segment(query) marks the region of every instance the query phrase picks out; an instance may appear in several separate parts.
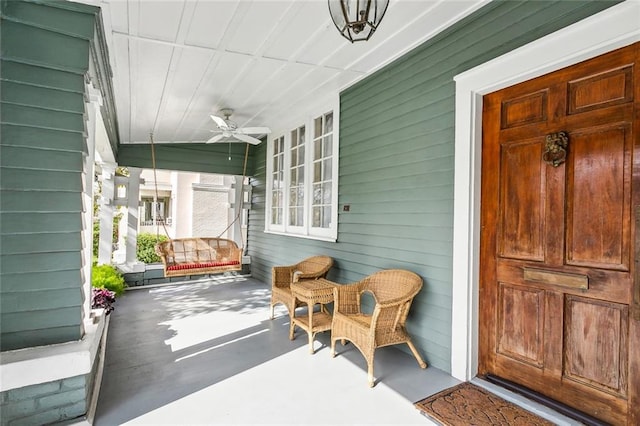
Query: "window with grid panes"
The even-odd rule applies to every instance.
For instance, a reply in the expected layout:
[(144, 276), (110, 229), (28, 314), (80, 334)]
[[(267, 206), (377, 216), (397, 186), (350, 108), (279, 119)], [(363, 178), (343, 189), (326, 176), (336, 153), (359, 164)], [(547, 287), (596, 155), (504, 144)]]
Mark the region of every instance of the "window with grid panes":
[(289, 210), (289, 219), (288, 224), (292, 226), (304, 226), (304, 203), (305, 199), (304, 194), (305, 178), (305, 126), (301, 126), (291, 132), (290, 163), (289, 202), (288, 201)]
[(315, 228), (329, 228), (332, 220), (332, 188), (333, 174), (332, 170), (333, 144), (333, 113), (328, 113), (320, 117), (314, 119), (313, 158), (313, 181), (312, 191), (313, 195), (312, 204), (312, 221), (311, 226)]
[(337, 200), (338, 140), (337, 129), (334, 124), (337, 120), (337, 108), (330, 109), (321, 115), (312, 115), (306, 120), (300, 120), (297, 126), (291, 127), (285, 132), (274, 132), (275, 137), (268, 140), (267, 176), (272, 176), (267, 181), (265, 232), (332, 241), (337, 240)]
[(284, 135), (282, 137), (275, 139), (273, 145), (273, 164), (271, 176), (272, 189), (271, 196), (271, 224), (276, 225), (283, 225), (284, 207)]

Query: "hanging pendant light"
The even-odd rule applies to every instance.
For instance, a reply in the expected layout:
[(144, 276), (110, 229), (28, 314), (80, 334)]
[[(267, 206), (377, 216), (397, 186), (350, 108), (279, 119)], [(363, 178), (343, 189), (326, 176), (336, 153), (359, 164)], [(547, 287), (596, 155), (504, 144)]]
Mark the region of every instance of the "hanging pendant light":
[(376, 30), (384, 15), (388, 6), (389, 0), (328, 0), (328, 4), (331, 17), (334, 24), (343, 37), (352, 42), (368, 40)]

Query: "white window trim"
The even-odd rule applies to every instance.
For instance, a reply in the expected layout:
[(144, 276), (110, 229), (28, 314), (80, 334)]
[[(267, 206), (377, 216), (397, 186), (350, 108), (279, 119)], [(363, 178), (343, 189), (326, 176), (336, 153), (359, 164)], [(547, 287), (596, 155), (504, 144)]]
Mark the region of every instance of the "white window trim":
[[(290, 236), (332, 242), (337, 241), (338, 223), (338, 194), (339, 162), (339, 96), (336, 95), (331, 101), (325, 103), (323, 107), (314, 107), (313, 111), (305, 115), (300, 115), (284, 124), (277, 131), (273, 131), (267, 141), (266, 168), (265, 227), (265, 233)], [(333, 112), (332, 177), (332, 219), (330, 228), (315, 228), (311, 227), (312, 212), (313, 160), (314, 119), (329, 112)], [(305, 225), (301, 227), (288, 225), (289, 215), (290, 162), (291, 132), (305, 125), (305, 164), (304, 171), (305, 175), (304, 186)], [(282, 225), (271, 224), (272, 212), (272, 196), (273, 148), (274, 140), (284, 136), (284, 187), (283, 220)]]
[(451, 366), (452, 377), (465, 381), (475, 377), (478, 369), (479, 289), (480, 201), (480, 183), (482, 132), (482, 96), (492, 92), (548, 73), (633, 43), (640, 40), (640, 29), (637, 18), (640, 14), (640, 2), (626, 1), (576, 23), (454, 77), (456, 84), (454, 218)]

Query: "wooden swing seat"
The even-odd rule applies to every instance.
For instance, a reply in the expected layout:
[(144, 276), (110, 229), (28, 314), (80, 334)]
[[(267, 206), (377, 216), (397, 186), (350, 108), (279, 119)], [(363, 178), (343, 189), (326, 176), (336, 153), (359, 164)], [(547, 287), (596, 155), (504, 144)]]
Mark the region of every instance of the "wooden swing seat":
[(156, 245), (156, 253), (161, 257), (164, 267), (164, 277), (170, 277), (196, 275), (233, 271), (240, 271), (242, 267), (242, 251), (233, 240), (212, 237), (202, 238), (193, 237), (176, 239), (161, 242)]

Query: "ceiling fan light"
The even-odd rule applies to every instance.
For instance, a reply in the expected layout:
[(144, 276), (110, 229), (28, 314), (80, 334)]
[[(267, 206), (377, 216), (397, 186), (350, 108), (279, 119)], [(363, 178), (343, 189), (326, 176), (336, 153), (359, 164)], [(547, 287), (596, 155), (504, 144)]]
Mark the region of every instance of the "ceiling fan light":
[(342, 36), (351, 42), (362, 41), (368, 40), (374, 33), (382, 19), (388, 6), (389, 0), (328, 0), (328, 5), (332, 21)]

